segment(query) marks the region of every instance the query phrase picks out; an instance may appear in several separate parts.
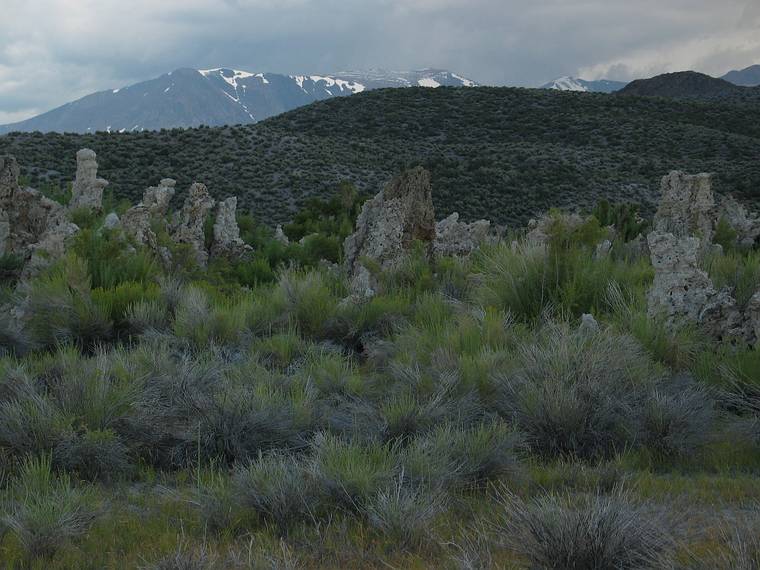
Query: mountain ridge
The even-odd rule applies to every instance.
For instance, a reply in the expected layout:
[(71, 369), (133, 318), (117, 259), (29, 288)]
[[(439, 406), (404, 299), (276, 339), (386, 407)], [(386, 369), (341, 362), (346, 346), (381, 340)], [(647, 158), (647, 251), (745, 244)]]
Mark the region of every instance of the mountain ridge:
[(316, 101), (388, 87), (403, 87), (476, 86), (475, 82), (447, 70), (429, 69), (399, 72), (376, 70), (365, 72), (344, 72), (328, 75), (285, 75), (273, 73), (257, 73), (221, 67), (201, 70), (181, 68), (152, 79), (123, 87), (96, 92), (26, 120), (7, 125), (0, 125), (0, 135), (10, 132), (129, 132), (167, 128), (182, 128), (254, 123)]

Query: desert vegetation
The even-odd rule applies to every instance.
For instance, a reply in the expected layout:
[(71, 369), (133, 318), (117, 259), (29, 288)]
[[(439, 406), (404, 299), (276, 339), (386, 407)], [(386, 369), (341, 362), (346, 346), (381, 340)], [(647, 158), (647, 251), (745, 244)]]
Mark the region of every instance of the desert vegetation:
[(506, 88), (438, 89), (387, 89), (315, 104), (254, 125), (118, 134), (11, 133), (0, 137), (0, 154), (15, 154), (30, 185), (59, 195), (75, 172), (71, 158), (82, 146), (95, 150), (101, 158), (101, 175), (110, 181), (115, 198), (137, 202), (146, 188), (166, 176), (176, 179), (181, 189), (203, 180), (218, 200), (232, 195), (262, 223), (287, 223), (310, 197), (329, 198), (338, 182), (348, 180), (364, 193), (376, 193), (388, 179), (406, 166), (422, 164), (433, 174), (435, 207), (441, 212), (457, 211), (468, 221), (483, 218), (518, 228), (552, 207), (592, 209), (603, 197), (615, 203), (638, 202), (647, 215), (653, 215), (661, 176), (672, 169), (718, 173), (717, 191), (740, 193), (744, 199), (757, 199), (760, 186), (760, 120), (757, 103), (722, 101), (681, 101), (670, 99)]
[[(288, 245), (248, 214), (239, 214), (241, 236), (253, 253), (236, 261), (217, 258), (201, 269), (181, 244), (173, 244), (170, 267), (148, 249), (104, 227), (102, 214), (77, 214), (78, 231), (63, 258), (19, 285), (20, 260), (1, 259), (2, 302), (26, 317), (0, 321), (0, 559), (7, 568), (578, 568), (756, 568), (760, 557), (760, 427), (760, 351), (746, 344), (713, 341), (695, 327), (672, 329), (647, 314), (646, 293), (655, 274), (648, 257), (629, 243), (645, 226), (634, 207), (601, 202), (581, 226), (567, 227), (557, 211), (545, 244), (539, 247), (518, 230), (463, 257), (429, 257), (421, 243), (393, 270), (375, 270), (377, 294), (359, 303), (350, 301), (350, 284), (341, 268), (343, 239), (352, 231), (362, 198), (346, 184), (328, 200), (313, 200), (285, 228)], [(745, 301), (758, 286), (758, 250), (737, 246), (723, 228), (724, 254), (701, 260), (712, 279)], [(618, 237), (607, 256), (599, 256), (595, 248), (611, 224)]]

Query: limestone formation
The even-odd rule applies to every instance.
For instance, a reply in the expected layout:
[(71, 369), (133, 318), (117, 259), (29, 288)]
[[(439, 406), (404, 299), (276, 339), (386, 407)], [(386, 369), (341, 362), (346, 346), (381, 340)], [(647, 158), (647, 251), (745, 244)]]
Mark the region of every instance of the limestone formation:
[(193, 183), (190, 188), (179, 217), (173, 237), (175, 242), (190, 245), (195, 254), (196, 260), (200, 266), (205, 267), (208, 261), (208, 253), (205, 247), (204, 223), (208, 214), (216, 203), (209, 194), (206, 185), (199, 183)]
[(706, 333), (717, 340), (736, 339), (747, 339), (746, 328), (746, 316), (742, 314), (730, 292), (725, 289), (717, 291), (708, 275), (698, 267), (698, 257), (700, 249), (700, 239), (695, 237), (678, 237), (673, 234), (654, 231), (648, 235), (648, 242), (655, 274), (654, 282), (648, 294), (648, 312), (651, 317), (662, 316), (668, 328), (675, 329), (687, 324), (696, 324)]
[(286, 246), (290, 244), (289, 238), (287, 236), (284, 232), (281, 225), (277, 224), (275, 232), (274, 239)]
[(64, 257), (66, 250), (66, 243), (69, 238), (79, 231), (79, 227), (65, 219), (65, 217), (61, 217), (47, 229), (41, 237), (40, 241), (31, 247), (31, 256), (22, 273), (22, 279), (27, 279), (35, 275), (56, 261)]
[(736, 243), (740, 246), (749, 248), (753, 247), (760, 238), (760, 215), (748, 212), (744, 206), (731, 196), (724, 196), (721, 201), (720, 210), (720, 214), (726, 221), (736, 232)]
[(528, 232), (526, 236), (526, 241), (535, 246), (547, 246), (550, 240), (554, 228), (559, 225), (568, 230), (572, 231), (584, 224), (586, 220), (577, 213), (551, 213), (543, 216), (537, 220), (532, 218), (528, 224)]
[(103, 228), (110, 230), (115, 230), (121, 227), (121, 222), (119, 216), (115, 212), (111, 212), (105, 217), (103, 224)]
[(155, 220), (163, 220), (166, 216), (169, 203), (175, 192), (175, 181), (171, 179), (162, 179), (158, 187), (150, 187), (145, 191), (141, 202), (127, 211), (122, 217), (121, 224), (125, 232), (134, 238), (137, 243), (157, 248), (156, 236), (150, 225)]
[(77, 166), (76, 177), (72, 189), (72, 198), (69, 207), (72, 209), (84, 208), (95, 211), (100, 211), (102, 208), (102, 202), (103, 190), (109, 183), (105, 180), (97, 177), (98, 164), (96, 158), (96, 153), (89, 149), (81, 149), (77, 154)]
[(760, 291), (757, 291), (750, 300), (746, 309), (747, 327), (747, 334), (750, 338), (750, 342), (754, 342), (760, 349)]
[(39, 242), (48, 229), (62, 223), (64, 219), (64, 208), (60, 204), (45, 197), (39, 192), (30, 188), (20, 188), (18, 184), (19, 168), (14, 157), (0, 157), (0, 255), (7, 254), (17, 255), (26, 261), (31, 255), (33, 246)]
[(435, 256), (467, 256), (480, 246), (484, 244), (489, 240), (490, 222), (486, 220), (479, 220), (469, 224), (459, 221), (459, 214), (455, 212), (435, 225), (435, 240), (433, 246)]
[(237, 197), (231, 197), (218, 203), (216, 218), (213, 228), (213, 233), (214, 239), (211, 252), (211, 256), (219, 256), (231, 259), (238, 259), (253, 250), (240, 237), (240, 233), (236, 218)]
[(594, 255), (595, 259), (600, 260), (609, 257), (610, 253), (612, 249), (613, 245), (612, 241), (608, 239), (605, 239), (596, 246)]
[(369, 297), (375, 294), (376, 283), (362, 262), (364, 258), (370, 259), (382, 269), (393, 269), (406, 257), (416, 239), (424, 244), (428, 255), (432, 255), (432, 245), (435, 238), (435, 222), (430, 175), (425, 169), (419, 167), (405, 172), (393, 180), (379, 193), (365, 204), (357, 220), (357, 231), (346, 239), (344, 245), (346, 269), (351, 279), (352, 292), (359, 297)]
[(708, 174), (687, 175), (679, 171), (674, 171), (662, 178), (661, 187), (661, 201), (654, 219), (654, 230), (663, 233), (670, 233), (679, 238), (689, 236), (699, 237), (703, 247), (708, 247), (712, 242), (716, 218), (716, 209), (715, 200), (712, 189), (712, 176)]
[(698, 254), (700, 246), (700, 239), (693, 237), (678, 237), (671, 233), (655, 231), (649, 234), (648, 243), (655, 274), (654, 283), (648, 294), (648, 309), (650, 316), (660, 315), (664, 316), (669, 326), (679, 325), (685, 322), (697, 322), (702, 309), (716, 292), (707, 274), (698, 268)]

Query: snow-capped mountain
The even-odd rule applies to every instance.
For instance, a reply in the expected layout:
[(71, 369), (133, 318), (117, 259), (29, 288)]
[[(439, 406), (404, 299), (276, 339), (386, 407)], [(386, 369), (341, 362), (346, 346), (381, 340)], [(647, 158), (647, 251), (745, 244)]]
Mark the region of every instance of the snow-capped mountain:
[(16, 131), (67, 132), (88, 132), (103, 131), (116, 132), (150, 130), (179, 127), (212, 126), (253, 123), (319, 100), (356, 94), (367, 90), (390, 87), (476, 86), (475, 82), (448, 71), (432, 69), (402, 72), (392, 72), (377, 70), (366, 72), (342, 72), (329, 75), (287, 75), (252, 72), (222, 68), (199, 70), (184, 68), (163, 75), (157, 78), (121, 88), (98, 92), (24, 121), (0, 127), (0, 134)]
[(589, 81), (572, 77), (566, 76), (554, 80), (540, 87), (542, 88), (565, 91), (588, 92), (594, 92), (611, 93), (620, 89), (626, 86), (626, 82), (622, 82), (607, 80), (603, 80)]

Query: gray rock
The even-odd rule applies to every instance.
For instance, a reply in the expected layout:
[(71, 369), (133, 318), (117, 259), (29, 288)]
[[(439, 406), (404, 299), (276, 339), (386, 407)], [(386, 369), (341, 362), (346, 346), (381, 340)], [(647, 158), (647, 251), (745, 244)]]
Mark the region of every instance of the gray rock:
[(598, 323), (592, 314), (583, 314), (581, 318), (581, 322), (579, 327), (579, 331), (583, 334), (593, 334), (598, 332), (600, 328)]
[(197, 263), (204, 268), (207, 264), (209, 255), (205, 247), (204, 222), (209, 212), (213, 209), (215, 202), (209, 194), (205, 185), (200, 183), (193, 183), (190, 188), (182, 209), (179, 215), (178, 222), (173, 236), (174, 242), (189, 244), (194, 251)]
[(687, 175), (679, 171), (674, 171), (662, 178), (661, 187), (662, 196), (660, 204), (654, 219), (654, 231), (662, 233), (670, 233), (679, 238), (689, 236), (699, 237), (702, 245), (706, 249), (712, 242), (717, 216), (715, 200), (712, 188), (712, 176), (708, 174)]
[(425, 169), (419, 167), (405, 172), (391, 181), (383, 190), (365, 204), (357, 220), (357, 228), (355, 233), (346, 238), (344, 245), (346, 270), (350, 277), (352, 293), (361, 298), (371, 297), (377, 291), (377, 285), (368, 270), (362, 263), (363, 258), (370, 259), (384, 270), (396, 268), (406, 257), (416, 239), (425, 244), (427, 254), (431, 257), (435, 235), (435, 222), (430, 175)]
[(613, 244), (611, 240), (607, 239), (599, 243), (596, 247), (594, 257), (598, 260), (604, 259), (609, 257)]
[(281, 225), (277, 224), (275, 232), (274, 239), (286, 246), (290, 244), (289, 238), (287, 236), (284, 232)]
[(106, 217), (103, 223), (103, 228), (110, 230), (115, 230), (121, 227), (121, 222), (119, 216), (114, 212), (110, 212)]
[(479, 220), (468, 224), (459, 221), (459, 214), (455, 212), (448, 217), (436, 223), (435, 236), (433, 251), (436, 257), (447, 256), (468, 256), (479, 247), (489, 241), (490, 222), (486, 220)]
[(151, 226), (154, 221), (164, 223), (169, 204), (175, 192), (175, 181), (171, 179), (162, 179), (159, 187), (150, 187), (145, 191), (141, 202), (127, 211), (122, 217), (121, 224), (125, 232), (133, 238), (139, 245), (150, 245), (154, 249), (158, 247), (156, 241), (157, 237)]
[(737, 233), (736, 241), (737, 245), (750, 248), (753, 247), (760, 237), (760, 215), (754, 213), (750, 213), (744, 206), (731, 196), (724, 196), (721, 201), (720, 214)]
[(89, 149), (81, 149), (77, 154), (77, 166), (76, 177), (72, 189), (72, 198), (68, 208), (73, 209), (85, 208), (94, 211), (100, 211), (102, 208), (102, 197), (104, 188), (108, 185), (107, 181), (97, 177), (98, 164), (96, 158), (96, 153)]
[(246, 244), (240, 237), (240, 233), (236, 218), (237, 197), (231, 197), (218, 203), (216, 219), (213, 228), (214, 241), (212, 246), (211, 255), (225, 257), (229, 259), (238, 259), (252, 251), (252, 248)]

